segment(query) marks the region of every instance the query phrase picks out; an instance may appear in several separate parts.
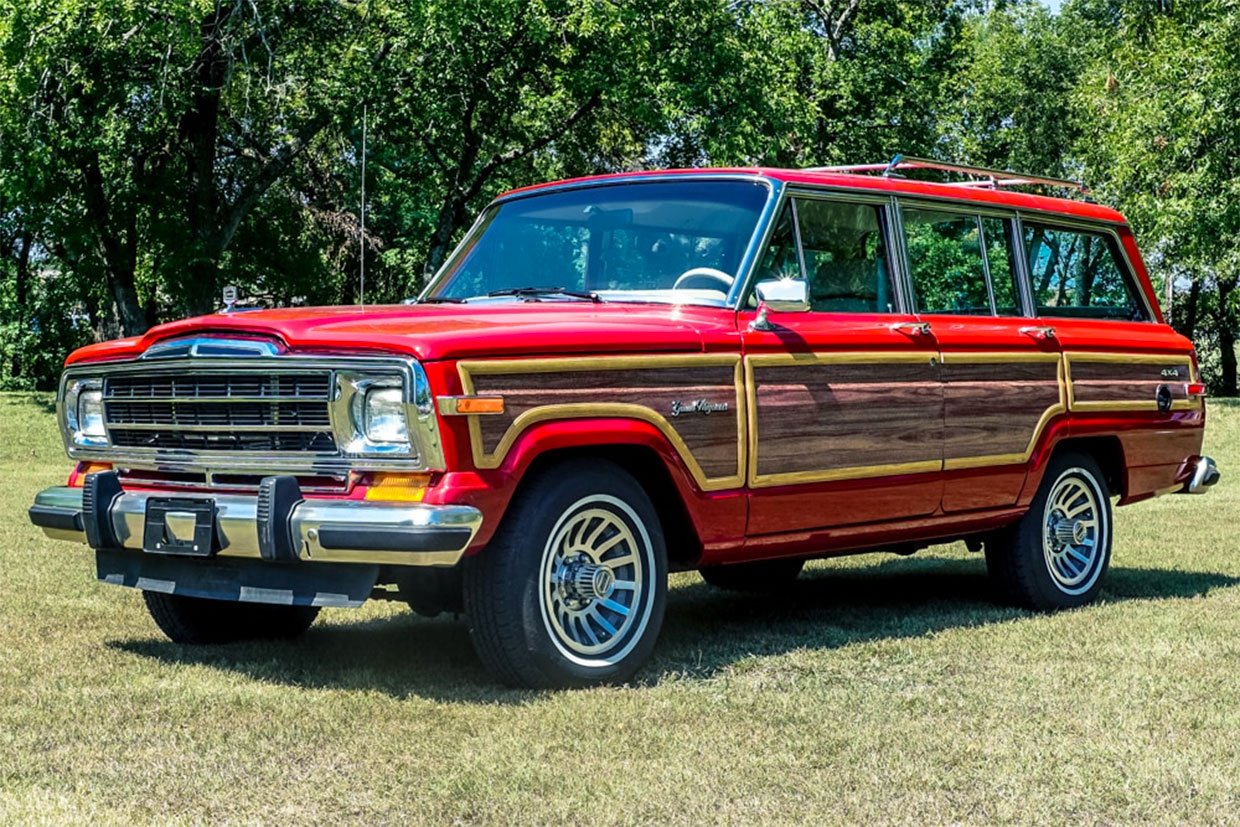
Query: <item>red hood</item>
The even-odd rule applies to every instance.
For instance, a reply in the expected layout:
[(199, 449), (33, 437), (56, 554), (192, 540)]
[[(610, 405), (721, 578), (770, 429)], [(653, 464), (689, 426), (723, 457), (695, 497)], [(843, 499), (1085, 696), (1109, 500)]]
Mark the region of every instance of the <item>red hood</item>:
[(212, 315), (183, 320), (155, 327), (142, 336), (90, 345), (73, 352), (66, 363), (134, 358), (158, 341), (190, 335), (238, 333), (271, 337), (300, 352), (344, 352), (375, 351), (411, 355), (425, 361), (489, 356), (573, 353), (664, 352), (714, 350), (734, 343), (736, 333), (734, 312), (728, 309), (683, 306), (619, 304), (590, 305), (578, 302), (520, 302), (511, 304), (477, 306), (451, 305), (296, 308)]

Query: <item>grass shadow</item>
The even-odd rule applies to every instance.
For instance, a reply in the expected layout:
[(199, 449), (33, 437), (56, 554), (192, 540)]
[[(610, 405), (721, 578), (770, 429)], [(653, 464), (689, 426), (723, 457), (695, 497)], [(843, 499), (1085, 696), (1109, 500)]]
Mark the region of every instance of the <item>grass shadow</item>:
[[(651, 664), (643, 671), (640, 683), (650, 686), (672, 675), (706, 679), (742, 659), (776, 655), (800, 649), (832, 649), (876, 640), (923, 637), (946, 629), (978, 627), (1030, 617), (1029, 613), (996, 605), (980, 560), (913, 558), (888, 561), (865, 569), (811, 571), (777, 597), (726, 593), (700, 583), (672, 590), (662, 637)], [(395, 697), (415, 696), (456, 703), (520, 704), (536, 700), (542, 693), (507, 690), (496, 686), (475, 658), (465, 622), (446, 617), (427, 619), (409, 613), (385, 619), (315, 625), (301, 641), (189, 647), (151, 639), (109, 641), (114, 649), (172, 664), (194, 664), (242, 673), (257, 679), (302, 687), (382, 692)], [(1208, 572), (1112, 567), (1102, 602), (1193, 597), (1240, 583), (1240, 578)]]

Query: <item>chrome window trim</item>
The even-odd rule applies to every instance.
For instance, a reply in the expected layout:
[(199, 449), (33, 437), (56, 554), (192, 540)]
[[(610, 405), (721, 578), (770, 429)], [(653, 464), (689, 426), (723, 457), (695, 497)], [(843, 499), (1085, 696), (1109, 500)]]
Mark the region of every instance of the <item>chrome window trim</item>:
[[(1040, 213), (1030, 214), (1023, 210), (1017, 213), (1019, 234), (1018, 239), (1020, 250), (1019, 256), (1025, 263), (1025, 273), (1029, 295), (1029, 310), (1031, 317), (1043, 319), (1106, 321), (1142, 324), (1158, 323), (1159, 313), (1155, 313), (1147, 295), (1136, 275), (1136, 271), (1117, 229), (1125, 224), (1055, 215), (1051, 216)], [(1032, 223), (1058, 227), (1071, 231), (1087, 232), (1111, 237), (1119, 253), (1120, 263), (1125, 270), (1122, 274), (1146, 313), (1148, 319), (1142, 320), (1120, 319), (1097, 317), (1055, 316), (1039, 316), (1035, 297), (1032, 288), (1032, 271), (1024, 239), (1024, 225), (1026, 220)]]
[[(414, 359), (398, 357), (326, 356), (289, 355), (276, 357), (228, 358), (217, 357), (171, 358), (143, 361), (140, 357), (132, 360), (76, 364), (63, 371), (57, 396), (58, 425), (70, 460), (102, 462), (129, 468), (166, 472), (191, 470), (212, 473), (260, 471), (320, 474), (337, 474), (352, 471), (391, 470), (419, 471), (444, 469), (443, 451), (427, 376), (421, 365)], [(405, 409), (414, 455), (407, 451), (398, 456), (389, 451), (371, 455), (347, 453), (349, 432), (336, 429), (346, 425), (331, 414), (331, 429), (336, 438), (336, 453), (204, 451), (189, 449), (131, 448), (92, 448), (74, 444), (68, 425), (65, 397), (71, 383), (85, 379), (103, 379), (116, 373), (134, 373), (145, 376), (164, 373), (215, 373), (223, 371), (258, 372), (267, 375), (289, 372), (330, 371), (332, 392), (326, 404), (333, 412), (344, 393), (336, 377), (352, 372), (375, 377), (400, 376), (405, 393)]]
[[(737, 274), (724, 306), (734, 309), (739, 286), (747, 281), (756, 261), (756, 252), (761, 250), (759, 237), (764, 235), (771, 220), (772, 207), (779, 197), (784, 184), (781, 180), (759, 173), (734, 172), (712, 173), (683, 172), (679, 173), (656, 173), (626, 177), (611, 177), (546, 185), (534, 189), (501, 196), (488, 203), (478, 214), (468, 230), (416, 298), (415, 303), (433, 294), (452, 267), (476, 236), (484, 216), (489, 209), (509, 202), (551, 193), (614, 186), (625, 186), (682, 181), (736, 181), (760, 184), (768, 187), (768, 196), (737, 267)], [(612, 301), (623, 302), (618, 296)]]

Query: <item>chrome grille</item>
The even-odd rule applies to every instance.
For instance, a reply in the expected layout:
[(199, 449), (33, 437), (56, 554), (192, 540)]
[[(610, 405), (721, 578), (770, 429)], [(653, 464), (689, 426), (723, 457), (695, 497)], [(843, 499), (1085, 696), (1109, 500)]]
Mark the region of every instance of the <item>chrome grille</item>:
[(106, 424), (111, 444), (117, 447), (194, 451), (336, 453), (337, 446), (331, 427), (329, 408), (332, 384), (330, 370), (286, 372), (209, 372), (116, 374), (105, 377), (103, 388)]

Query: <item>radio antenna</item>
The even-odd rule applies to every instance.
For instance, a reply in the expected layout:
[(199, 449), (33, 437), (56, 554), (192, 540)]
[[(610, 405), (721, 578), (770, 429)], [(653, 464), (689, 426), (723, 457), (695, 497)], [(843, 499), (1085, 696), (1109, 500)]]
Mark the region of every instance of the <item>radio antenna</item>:
[(361, 150), (361, 176), (359, 222), (360, 227), (359, 240), (359, 304), (364, 308), (365, 302), (365, 256), (366, 250), (365, 227), (366, 193), (366, 168), (368, 107), (364, 103), (363, 110), (363, 124)]

